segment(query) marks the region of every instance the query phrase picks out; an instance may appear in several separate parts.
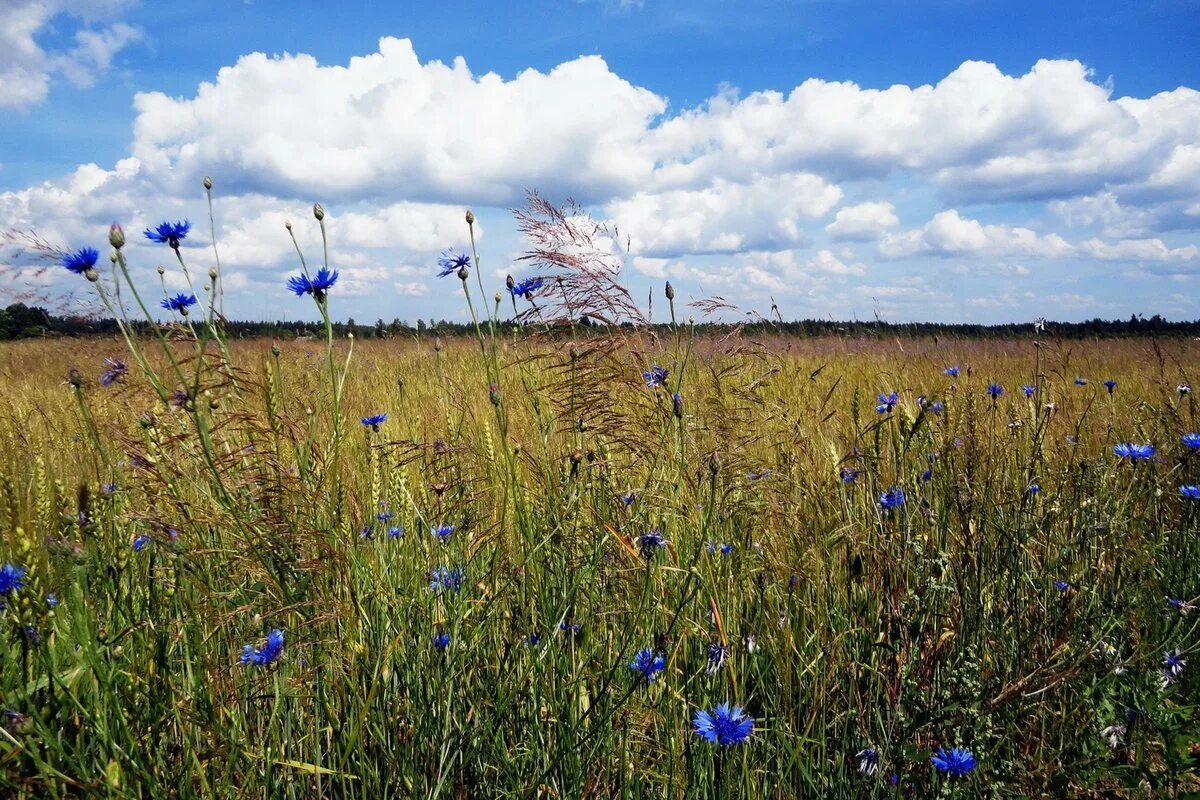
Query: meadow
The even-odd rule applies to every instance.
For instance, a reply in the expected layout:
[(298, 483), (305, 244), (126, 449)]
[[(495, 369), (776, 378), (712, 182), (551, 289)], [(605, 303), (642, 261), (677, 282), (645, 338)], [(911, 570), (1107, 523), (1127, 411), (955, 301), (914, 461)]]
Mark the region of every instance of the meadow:
[[(111, 262), (75, 261), (122, 322), (122, 338), (18, 342), (0, 348), (0, 788), (10, 797), (538, 797), (542, 798), (1183, 797), (1200, 791), (1199, 635), (1200, 421), (1190, 385), (1200, 379), (1200, 343), (1187, 339), (1063, 340), (1051, 324), (1010, 340), (695, 335), (687, 316), (723, 310), (721, 300), (676, 309), (672, 288), (654, 298), (672, 325), (651, 329), (577, 219), (548, 210), (524, 221), (533, 244), (522, 281), (493, 288), (475, 253), (446, 256), (439, 291), (466, 293), (478, 334), (465, 338), (327, 339), (307, 341), (231, 340), (221, 333), (219, 269), (168, 226), (161, 240), (201, 297), (132, 284), (117, 230)], [(314, 303), (325, 321), (338, 314), (336, 277), (324, 253), (280, 290), (280, 302)], [(132, 319), (162, 299), (168, 322), (149, 331)], [(494, 322), (513, 317), (524, 329), (500, 334)]]

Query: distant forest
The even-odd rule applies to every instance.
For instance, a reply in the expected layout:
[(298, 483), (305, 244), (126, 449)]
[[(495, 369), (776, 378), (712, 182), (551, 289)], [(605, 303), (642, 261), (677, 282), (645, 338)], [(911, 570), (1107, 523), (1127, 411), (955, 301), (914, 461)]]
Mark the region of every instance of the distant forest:
[[(787, 322), (760, 319), (743, 323), (745, 335), (838, 336), (931, 335), (988, 338), (1032, 337), (1035, 333), (1032, 322), (1000, 324), (892, 323), (881, 321), (839, 321), (810, 319)], [(120, 333), (114, 320), (56, 315), (41, 307), (16, 303), (0, 310), (0, 340), (35, 338), (108, 336)], [(1056, 336), (1074, 338), (1150, 336), (1155, 337), (1200, 336), (1200, 319), (1191, 321), (1169, 321), (1159, 315), (1148, 317), (1135, 315), (1126, 320), (1103, 320), (1099, 318), (1082, 322), (1047, 322), (1046, 327)], [(474, 334), (471, 323), (427, 320), (378, 320), (371, 324), (358, 323), (352, 318), (334, 324), (335, 334), (341, 337), (352, 331), (359, 338), (397, 338), (418, 335), (463, 336)], [(222, 326), (234, 338), (268, 338), (284, 340), (323, 336), (322, 323), (307, 321), (280, 321), (270, 322), (225, 320)], [(696, 325), (697, 333), (724, 333), (732, 329), (732, 323), (703, 322)], [(515, 323), (501, 322), (501, 330), (511, 333), (519, 328)], [(583, 317), (578, 323), (579, 328), (598, 327)], [(663, 323), (655, 328), (668, 328)]]

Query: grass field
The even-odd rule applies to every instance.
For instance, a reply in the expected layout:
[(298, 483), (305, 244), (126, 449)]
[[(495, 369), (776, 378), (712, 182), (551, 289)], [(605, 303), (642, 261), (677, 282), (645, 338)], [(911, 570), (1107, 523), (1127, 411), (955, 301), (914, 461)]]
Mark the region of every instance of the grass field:
[[(1192, 341), (1058, 341), (1052, 328), (1022, 341), (693, 338), (682, 321), (663, 336), (638, 327), (588, 332), (529, 321), (529, 336), (494, 337), (481, 310), (479, 337), (462, 340), (223, 341), (213, 317), (193, 309), (157, 338), (14, 343), (0, 353), (0, 590), (0, 787), (10, 797), (1178, 797), (1200, 790), (1200, 718), (1194, 661), (1200, 648), (1200, 501), (1185, 496), (1200, 479), (1200, 417), (1185, 383), (1200, 383), (1200, 345)], [(704, 718), (723, 702), (742, 708), (746, 719)], [(447, 276), (446, 291), (474, 290), (474, 281)]]

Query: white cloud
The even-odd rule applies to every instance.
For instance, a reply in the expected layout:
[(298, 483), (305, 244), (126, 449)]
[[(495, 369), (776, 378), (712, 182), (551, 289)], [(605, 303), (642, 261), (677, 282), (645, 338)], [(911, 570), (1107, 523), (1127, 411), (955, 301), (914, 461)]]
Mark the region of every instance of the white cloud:
[(630, 198), (609, 203), (608, 213), (621, 232), (630, 236), (634, 251), (651, 256), (670, 256), (685, 253), (731, 253), (749, 250), (788, 248), (804, 241), (801, 222), (826, 215), (842, 198), (842, 190), (811, 174), (799, 173), (772, 177), (757, 176), (748, 182), (736, 183), (717, 178), (706, 188), (694, 190), (679, 189), (658, 193), (638, 192)]
[(86, 88), (94, 85), (98, 77), (110, 68), (115, 55), (130, 44), (142, 39), (140, 29), (121, 21), (105, 27), (83, 27), (75, 32), (73, 49), (48, 53), (34, 38), (59, 17), (67, 17), (87, 25), (111, 16), (128, 4), (127, 0), (9, 0), (0, 14), (0, 108), (25, 109), (42, 102), (46, 98), (54, 75), (59, 72), (75, 85)]
[(1028, 228), (997, 224), (984, 225), (976, 220), (960, 216), (958, 211), (952, 209), (938, 213), (922, 228), (887, 235), (879, 242), (878, 251), (883, 258), (896, 259), (920, 256), (953, 257), (967, 255), (999, 257), (1031, 257), (1053, 258), (1071, 254), (1073, 250), (1070, 244), (1057, 234), (1040, 235)]
[(875, 201), (844, 207), (838, 211), (834, 221), (824, 228), (834, 241), (875, 241), (900, 223), (895, 213), (895, 207), (891, 202)]

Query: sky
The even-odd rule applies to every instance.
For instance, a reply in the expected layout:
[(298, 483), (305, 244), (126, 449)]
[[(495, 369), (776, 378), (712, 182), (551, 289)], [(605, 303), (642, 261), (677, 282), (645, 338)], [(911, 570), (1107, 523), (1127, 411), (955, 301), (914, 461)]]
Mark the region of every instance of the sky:
[[(313, 319), (314, 306), (287, 293), (284, 283), (300, 269), (284, 223), (291, 220), (302, 248), (314, 257), (321, 247), (311, 203), (326, 208), (331, 262), (342, 275), (330, 301), (336, 319), (465, 319), (467, 312), (457, 280), (436, 278), (439, 252), (469, 246), (464, 211), (474, 209), (482, 274), (489, 291), (529, 272), (516, 260), (526, 247), (510, 215), (530, 189), (553, 201), (577, 200), (592, 218), (620, 232), (611, 245), (622, 283), (641, 299), (670, 279), (683, 303), (718, 295), (742, 312), (766, 313), (774, 303), (783, 317), (984, 323), (1160, 314), (1178, 320), (1200, 315), (1200, 0), (1035, 3), (968, 0), (766, 2), (586, 0), (375, 4), (266, 0), (0, 0), (0, 230), (33, 231), (58, 248), (105, 247), (108, 224), (117, 219), (131, 233), (128, 257), (149, 293), (162, 290), (154, 268), (163, 264), (168, 291), (186, 286), (169, 250), (136, 235), (147, 226), (188, 217), (195, 225), (181, 252), (198, 273), (213, 263), (203, 176), (211, 176), (227, 316), (244, 319)], [(80, 279), (64, 270), (32, 271), (12, 246), (0, 248), (7, 290), (28, 281), (43, 293), (78, 292)]]

